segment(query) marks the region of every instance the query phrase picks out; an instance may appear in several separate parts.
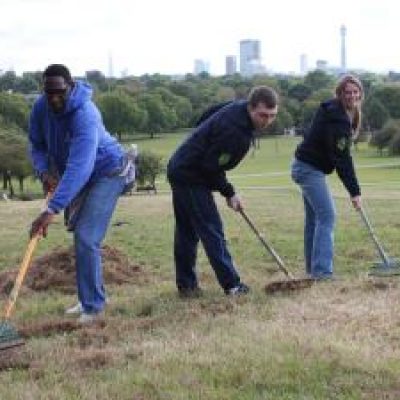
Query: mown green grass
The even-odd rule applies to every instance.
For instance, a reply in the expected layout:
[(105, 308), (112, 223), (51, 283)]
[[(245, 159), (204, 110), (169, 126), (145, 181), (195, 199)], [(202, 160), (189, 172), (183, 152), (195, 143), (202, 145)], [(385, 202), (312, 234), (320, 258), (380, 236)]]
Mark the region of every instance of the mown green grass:
[[(228, 244), (243, 280), (252, 287), (251, 295), (237, 299), (226, 298), (217, 284), (203, 251), (199, 251), (198, 270), (204, 297), (185, 302), (177, 297), (174, 282), (172, 245), (173, 241), (173, 216), (168, 185), (161, 183), (163, 189), (159, 195), (134, 195), (121, 198), (112, 222), (129, 222), (119, 226), (111, 225), (106, 243), (123, 251), (133, 262), (142, 266), (144, 279), (130, 285), (107, 286), (111, 301), (107, 307), (105, 327), (30, 339), (25, 350), (32, 361), (29, 370), (0, 371), (0, 399), (172, 399), (250, 399), (333, 399), (400, 399), (400, 315), (399, 278), (381, 279), (368, 277), (369, 268), (378, 256), (358, 214), (352, 209), (346, 193), (336, 178), (330, 177), (338, 213), (336, 236), (335, 272), (341, 279), (335, 282), (319, 284), (298, 293), (267, 296), (262, 289), (267, 282), (284, 279), (273, 261), (241, 218), (227, 207), (219, 195), (215, 195), (224, 221)], [(302, 200), (288, 173), (289, 166), (296, 140), (281, 138), (262, 141), (261, 148), (229, 175), (239, 188), (249, 215), (296, 276), (303, 276), (302, 238), (303, 220)], [(393, 167), (359, 168), (361, 183), (372, 183), (363, 187), (365, 206), (378, 235), (390, 255), (399, 255), (399, 170)], [(0, 202), (0, 270), (18, 265), (25, 249), (29, 224), (41, 206), (41, 202)], [(40, 293), (23, 291), (18, 301), (13, 320), (16, 325), (63, 317), (63, 308), (75, 301), (74, 297), (53, 291)], [(40, 242), (36, 256), (71, 244), (71, 238), (59, 220), (51, 229), (48, 238)], [(357, 166), (396, 163), (398, 159), (378, 157), (369, 149), (362, 145), (355, 155)], [(172, 135), (165, 139), (139, 142), (140, 147), (169, 154), (182, 137)], [(274, 172), (283, 174), (258, 177), (245, 175)]]
[[(264, 186), (271, 187), (292, 185), (290, 177), (290, 164), (296, 147), (300, 138), (280, 137), (262, 138), (260, 142), (260, 147), (249, 151), (248, 155), (237, 168), (227, 174), (238, 187)], [(383, 157), (378, 154), (376, 149), (368, 147), (366, 143), (361, 143), (353, 153), (355, 163), (358, 168), (358, 174), (361, 184), (377, 184), (388, 187), (398, 188), (399, 182), (398, 178), (400, 166), (400, 160), (395, 157)], [(165, 162), (179, 143), (185, 138), (184, 134), (169, 134), (154, 140), (141, 140), (137, 142), (139, 149), (150, 150), (162, 155)], [(169, 189), (164, 176), (158, 178), (160, 189)], [(331, 179), (334, 185), (340, 184), (334, 175)]]

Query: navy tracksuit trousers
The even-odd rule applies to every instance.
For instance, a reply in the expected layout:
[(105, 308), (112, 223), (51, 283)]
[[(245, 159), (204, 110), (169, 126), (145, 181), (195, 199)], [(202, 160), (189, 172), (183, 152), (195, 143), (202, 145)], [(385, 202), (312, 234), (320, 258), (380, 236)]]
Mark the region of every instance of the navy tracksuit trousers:
[(211, 265), (222, 288), (227, 290), (238, 285), (240, 280), (227, 247), (224, 235), (222, 222), (211, 191), (203, 186), (187, 186), (172, 184), (173, 204), (176, 224), (175, 229), (174, 251), (176, 271), (176, 282), (178, 289), (189, 289), (197, 287), (198, 283), (195, 269), (196, 265), (197, 246), (200, 239)]

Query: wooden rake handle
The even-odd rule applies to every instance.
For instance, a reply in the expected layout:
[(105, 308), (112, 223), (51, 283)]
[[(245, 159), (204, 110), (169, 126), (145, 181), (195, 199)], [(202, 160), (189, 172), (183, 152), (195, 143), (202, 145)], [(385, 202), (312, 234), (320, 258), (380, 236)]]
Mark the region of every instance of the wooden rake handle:
[[(9, 319), (10, 316), (14, 307), (21, 287), (31, 262), (32, 256), (37, 244), (40, 239), (40, 235), (36, 234), (30, 239), (18, 272), (13, 288), (10, 293), (5, 307), (5, 311), (4, 315), (5, 319)], [(52, 193), (48, 192), (46, 199), (46, 205), (50, 198)]]
[(262, 244), (265, 249), (269, 252), (276, 262), (279, 267), (281, 271), (283, 271), (286, 276), (291, 279), (294, 279), (293, 275), (288, 271), (279, 255), (277, 253), (273, 248), (264, 238), (257, 229), (243, 209), (239, 210), (239, 211), (241, 215), (246, 222)]
[(9, 318), (14, 307), (22, 284), (25, 277), (27, 271), (30, 265), (33, 253), (35, 249), (40, 238), (41, 237), (37, 234), (30, 239), (17, 276), (12, 290), (9, 295), (6, 305), (5, 310), (5, 318), (7, 319)]

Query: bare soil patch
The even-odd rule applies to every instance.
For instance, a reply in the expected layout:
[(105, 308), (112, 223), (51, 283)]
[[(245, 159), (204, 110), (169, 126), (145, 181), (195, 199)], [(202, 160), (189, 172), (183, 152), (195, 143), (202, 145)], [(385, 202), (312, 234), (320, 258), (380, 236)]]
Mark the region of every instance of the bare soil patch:
[[(18, 331), (21, 336), (25, 338), (36, 337), (48, 337), (60, 333), (66, 333), (74, 331), (80, 329), (86, 328), (86, 326), (78, 323), (77, 320), (63, 319), (44, 320), (32, 323), (27, 323), (19, 327)], [(100, 320), (95, 322), (90, 325), (93, 328), (104, 328), (106, 324), (104, 320)]]
[(114, 355), (111, 350), (101, 349), (88, 349), (90, 350), (81, 351), (73, 356), (70, 361), (72, 365), (73, 365), (80, 370), (93, 369), (99, 369), (111, 364), (114, 362)]
[(14, 369), (29, 369), (31, 362), (31, 358), (29, 354), (25, 351), (20, 348), (16, 348), (14, 349), (2, 350), (0, 357), (0, 371)]
[[(72, 248), (66, 249), (57, 249), (52, 252), (37, 258), (33, 261), (25, 280), (25, 286), (35, 291), (57, 290), (63, 293), (76, 293), (76, 287), (75, 256)], [(132, 263), (127, 256), (117, 249), (106, 245), (102, 249), (103, 271), (104, 279), (107, 284), (115, 284), (119, 285), (137, 282), (142, 271), (141, 267)], [(14, 280), (18, 270), (0, 272), (0, 294), (8, 294), (13, 286)]]
[(109, 344), (111, 340), (111, 336), (107, 329), (98, 329), (106, 326), (96, 325), (94, 324), (86, 328), (79, 331), (76, 336), (75, 341), (71, 342), (78, 344), (79, 348), (83, 349), (91, 347), (94, 347), (98, 349), (103, 349)]

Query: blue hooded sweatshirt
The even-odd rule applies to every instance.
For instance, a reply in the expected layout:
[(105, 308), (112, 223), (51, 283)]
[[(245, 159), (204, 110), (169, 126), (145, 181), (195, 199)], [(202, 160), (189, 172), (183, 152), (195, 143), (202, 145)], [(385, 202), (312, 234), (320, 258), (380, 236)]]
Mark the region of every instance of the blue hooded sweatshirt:
[(60, 176), (60, 180), (53, 196), (48, 205), (49, 209), (57, 213), (67, 207), (71, 202), (88, 183), (94, 182), (101, 177), (109, 175), (120, 169), (123, 161), (123, 149), (116, 139), (106, 131), (99, 111), (91, 99), (92, 95), (91, 85), (77, 80), (66, 102), (65, 110), (61, 113), (55, 114), (48, 105), (46, 96), (40, 96), (33, 106), (30, 118), (29, 136), (31, 157), (34, 168), (38, 174), (55, 169)]

